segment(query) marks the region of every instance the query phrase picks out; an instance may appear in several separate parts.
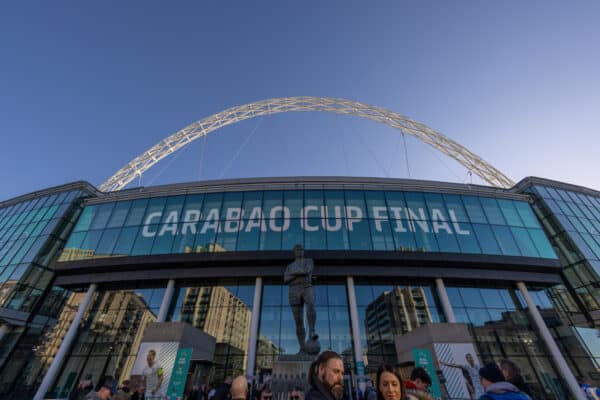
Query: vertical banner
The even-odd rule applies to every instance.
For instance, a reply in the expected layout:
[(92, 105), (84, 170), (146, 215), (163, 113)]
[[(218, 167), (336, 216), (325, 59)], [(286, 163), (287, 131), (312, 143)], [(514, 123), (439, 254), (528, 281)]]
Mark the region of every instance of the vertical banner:
[(164, 399), (171, 376), (172, 370), (179, 345), (179, 342), (142, 342), (138, 350), (138, 354), (132, 372), (132, 378), (138, 377), (146, 388), (145, 400), (160, 400)]
[(476, 400), (480, 398), (484, 391), (479, 379), (479, 374), (480, 364), (474, 347), (472, 343), (434, 343), (434, 347), (437, 358), (445, 379), (445, 386), (450, 398), (455, 399), (453, 398)]
[(178, 400), (183, 399), (183, 395), (185, 387), (190, 361), (192, 354), (192, 348), (180, 348), (177, 353), (174, 364), (170, 382), (167, 392), (167, 400)]
[(430, 390), (431, 393), (435, 399), (441, 399), (441, 392), (439, 383), (436, 371), (431, 355), (430, 351), (427, 349), (422, 349), (414, 348), (413, 351), (413, 355), (415, 367), (421, 367), (425, 369), (428, 373), (430, 377), (432, 382)]

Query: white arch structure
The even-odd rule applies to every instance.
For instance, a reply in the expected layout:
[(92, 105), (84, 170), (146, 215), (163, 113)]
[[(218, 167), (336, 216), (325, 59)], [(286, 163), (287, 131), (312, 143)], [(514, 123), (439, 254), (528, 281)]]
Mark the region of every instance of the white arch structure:
[(164, 158), (195, 140), (224, 126), (255, 117), (287, 112), (316, 111), (350, 115), (369, 119), (389, 126), (414, 137), (453, 158), (492, 186), (508, 188), (514, 186), (513, 181), (481, 158), (453, 140), (421, 123), (412, 120), (395, 112), (383, 108), (345, 99), (314, 97), (289, 97), (264, 100), (230, 108), (191, 124), (169, 136), (129, 162), (98, 188), (103, 191), (118, 191), (145, 171)]

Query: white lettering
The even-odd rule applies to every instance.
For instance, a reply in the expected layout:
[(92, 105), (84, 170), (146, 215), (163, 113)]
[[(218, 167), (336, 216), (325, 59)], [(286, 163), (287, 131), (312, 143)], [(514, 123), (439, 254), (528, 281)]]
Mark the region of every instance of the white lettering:
[(173, 211), (168, 214), (168, 215), (159, 233), (159, 236), (163, 236), (166, 232), (171, 232), (172, 236), (177, 234), (178, 211)]
[(405, 227), (403, 226), (402, 221), (402, 217), (401, 213), (402, 209), (401, 207), (389, 207), (392, 212), (395, 221), (395, 225), (396, 225), (394, 229), (395, 232), (405, 232), (407, 231)]
[(150, 224), (152, 224), (152, 220), (157, 218), (160, 220), (161, 215), (162, 217), (162, 212), (155, 212), (150, 214), (149, 214), (147, 218), (146, 219), (145, 224), (142, 231), (142, 235), (145, 237), (154, 237), (156, 234), (156, 232), (151, 232), (149, 229)]
[(195, 235), (197, 228), (197, 223), (199, 220), (201, 214), (199, 210), (189, 210), (185, 212), (184, 222), (182, 226), (180, 233), (185, 235), (188, 229), (190, 230), (190, 234)]
[[(269, 227), (273, 232), (277, 232), (288, 231), (290, 224), (290, 211), (288, 207), (276, 206), (270, 210), (269, 219), (270, 217), (269, 223)], [(283, 226), (276, 226), (277, 213), (283, 211)]]
[(453, 233), (442, 212), (438, 209), (433, 208), (435, 209), (432, 209), (432, 220), (433, 232), (438, 233), (440, 229), (444, 229), (448, 234), (453, 234)]
[(321, 221), (322, 227), (328, 231), (337, 231), (341, 229), (342, 225), (342, 214), (340, 206), (334, 206), (335, 222), (333, 225), (330, 225), (329, 220), (328, 206), (321, 206)]
[(309, 216), (308, 215), (309, 211), (318, 211), (319, 208), (316, 206), (305, 206), (301, 211), (301, 217), (302, 215), (301, 223), (301, 227), (306, 231), (316, 231), (320, 228), (317, 226), (312, 226), (308, 224), (308, 220)]
[(426, 233), (429, 232), (428, 224), (427, 224), (425, 212), (424, 212), (423, 208), (419, 208), (419, 215), (413, 212), (413, 210), (409, 208), (407, 208), (410, 219), (411, 230), (415, 232), (415, 223), (420, 227), (422, 231)]
[(262, 210), (260, 207), (254, 207), (251, 212), (246, 225), (245, 232), (250, 232), (254, 227), (259, 227), (262, 232), (266, 232), (266, 226)]
[(209, 212), (204, 223), (200, 232), (201, 234), (205, 234), (209, 228), (215, 231), (215, 233), (219, 231), (219, 225), (218, 227), (219, 217), (219, 209), (214, 208), (209, 210)]
[(361, 221), (363, 217), (363, 212), (361, 208), (356, 206), (346, 206), (347, 223), (349, 231), (353, 231), (353, 225)]
[(454, 210), (449, 210), (450, 220), (451, 220), (456, 234), (463, 235), (469, 235), (471, 231), (467, 230), (463, 230), (460, 226), (457, 220), (457, 218)]
[(228, 233), (237, 232), (241, 230), (240, 223), (240, 217), (242, 213), (241, 208), (237, 208), (233, 207), (234, 208), (228, 208), (226, 214), (226, 221), (224, 225), (223, 231)]

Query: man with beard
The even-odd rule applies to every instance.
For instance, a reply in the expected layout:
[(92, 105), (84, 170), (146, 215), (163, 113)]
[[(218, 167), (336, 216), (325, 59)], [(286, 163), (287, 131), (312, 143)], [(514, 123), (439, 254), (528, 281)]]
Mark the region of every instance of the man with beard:
[(326, 350), (320, 354), (317, 358), (311, 365), (308, 372), (309, 382), (311, 387), (306, 397), (306, 400), (342, 400), (344, 393), (343, 379), (344, 369), (343, 361), (339, 354), (330, 350)]

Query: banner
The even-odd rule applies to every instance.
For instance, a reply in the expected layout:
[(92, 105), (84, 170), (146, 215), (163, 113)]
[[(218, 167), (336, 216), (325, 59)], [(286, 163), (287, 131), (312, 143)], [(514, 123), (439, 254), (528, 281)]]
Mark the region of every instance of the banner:
[(193, 349), (191, 348), (180, 348), (177, 353), (169, 386), (167, 393), (167, 400), (176, 400), (183, 399), (188, 370)]
[(428, 373), (431, 379), (432, 383), (430, 388), (430, 392), (435, 399), (441, 399), (441, 392), (439, 383), (436, 371), (431, 355), (430, 351), (427, 349), (413, 349), (413, 355), (415, 367), (421, 367), (425, 369)]
[(179, 345), (179, 342), (143, 342), (140, 345), (135, 363), (131, 374), (141, 376), (141, 379), (146, 389), (145, 394), (145, 400), (161, 400), (165, 398), (168, 386), (171, 379), (172, 372)]
[(467, 399), (476, 400), (485, 393), (480, 383), (479, 374), (480, 364), (472, 343), (434, 343), (435, 352), (440, 366), (445, 379), (445, 385), (450, 399)]

